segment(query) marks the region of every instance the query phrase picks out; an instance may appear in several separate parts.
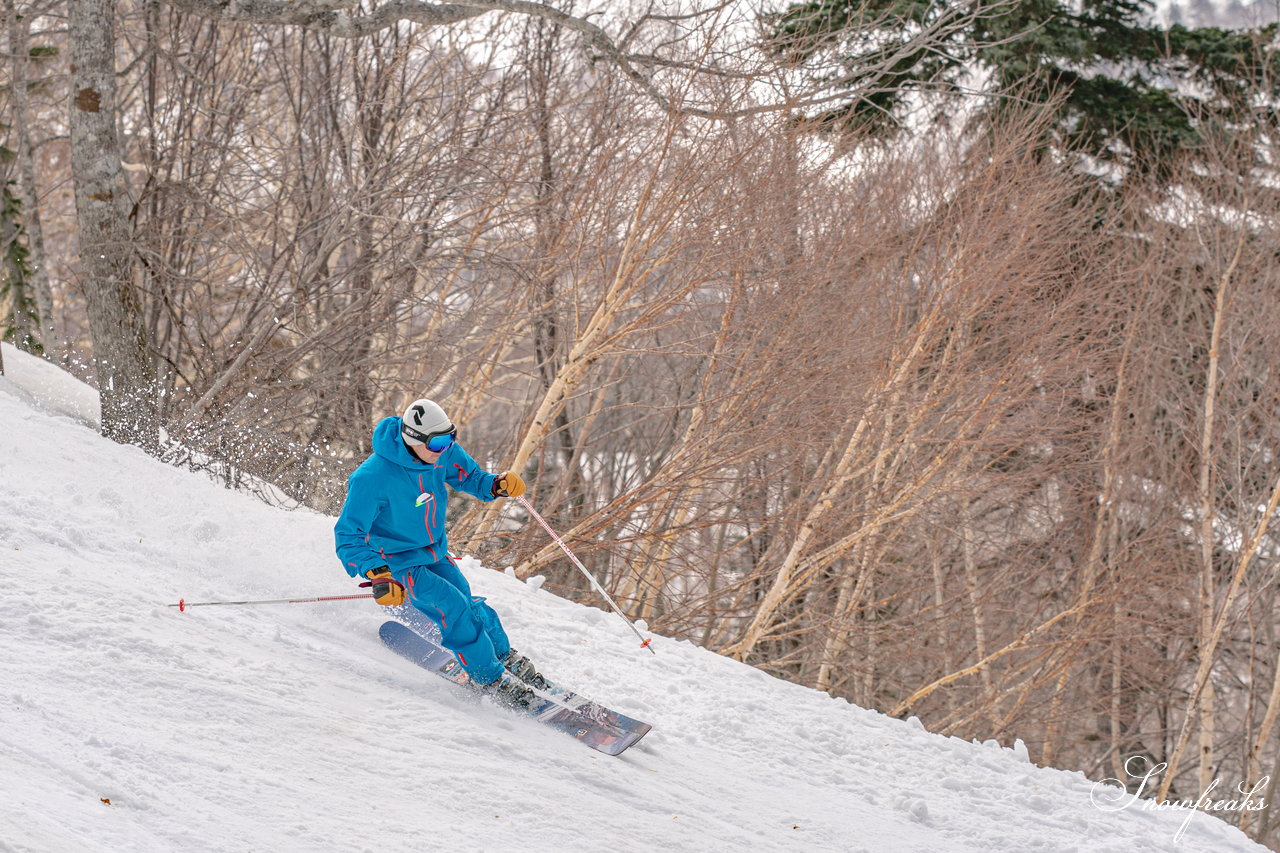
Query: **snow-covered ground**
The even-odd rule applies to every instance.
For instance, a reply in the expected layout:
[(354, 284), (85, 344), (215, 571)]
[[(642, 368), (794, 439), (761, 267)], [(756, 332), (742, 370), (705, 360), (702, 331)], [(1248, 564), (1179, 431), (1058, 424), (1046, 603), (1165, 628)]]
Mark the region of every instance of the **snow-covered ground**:
[(1106, 811), (1093, 803), (1094, 784), (1079, 773), (1035, 767), (1020, 749), (968, 744), (780, 680), (691, 645), (658, 637), (651, 656), (615, 615), (573, 603), (468, 559), (466, 573), (502, 615), (516, 644), (550, 676), (655, 726), (651, 735), (619, 759), (603, 756), (559, 733), (458, 695), (456, 689), (385, 650), (375, 633), (385, 614), (370, 601), (177, 611), (172, 602), (356, 593), (331, 551), (331, 518), (275, 509), (100, 438), (90, 428), (95, 400), (85, 387), (5, 346), (0, 395), (0, 850), (5, 851), (642, 851), (1117, 851), (1262, 851), (1237, 830), (1207, 814), (1130, 808)]

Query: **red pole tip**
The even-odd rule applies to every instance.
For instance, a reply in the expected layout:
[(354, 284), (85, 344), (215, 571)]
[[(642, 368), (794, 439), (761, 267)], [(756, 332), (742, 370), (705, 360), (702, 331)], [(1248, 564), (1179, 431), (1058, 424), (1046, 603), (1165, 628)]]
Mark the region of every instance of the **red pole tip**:
[(185, 612), (185, 598), (180, 598), (179, 604), (179, 608), (180, 612)]
[(640, 648), (648, 648), (652, 641), (652, 638), (648, 638), (643, 641)]

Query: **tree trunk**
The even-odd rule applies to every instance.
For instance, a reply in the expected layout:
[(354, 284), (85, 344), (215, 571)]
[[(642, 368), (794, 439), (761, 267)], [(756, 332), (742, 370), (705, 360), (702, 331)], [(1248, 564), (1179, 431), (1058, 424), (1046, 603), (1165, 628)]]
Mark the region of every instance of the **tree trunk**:
[(1245, 570), (1280, 498), (1280, 479), (1276, 484), (1271, 501), (1258, 526), (1255, 543), (1246, 546), (1220, 608), (1216, 604), (1213, 558), (1215, 505), (1212, 492), (1213, 434), (1221, 341), (1226, 309), (1226, 290), (1240, 261), (1247, 235), (1241, 233), (1233, 257), (1217, 285), (1214, 317), (1210, 335), (1209, 361), (1204, 402), (1198, 490), (1199, 510), (1201, 514), (1201, 563), (1199, 577), (1200, 626), (1197, 641), (1199, 664), (1178, 737), (1168, 759), (1168, 768), (1157, 794), (1157, 800), (1164, 800), (1174, 780), (1198, 710), (1200, 742), (1199, 779), (1202, 785), (1211, 772), (1213, 753), (1214, 697), (1209, 685), (1218, 645)]
[(142, 319), (140, 301), (132, 280), (134, 254), (131, 242), (130, 208), (122, 173), (120, 144), (117, 133), (114, 52), (114, 0), (74, 0), (70, 5), (69, 37), (72, 63), (71, 146), (82, 277), (102, 410), (101, 434), (118, 442), (136, 444), (152, 454), (157, 451), (159, 421), (155, 372)]
[(55, 331), (52, 293), (46, 265), (43, 233), (38, 205), (33, 148), (27, 102), (27, 87), (30, 82), (32, 68), (29, 41), (30, 16), (18, 13), (13, 0), (4, 0), (5, 24), (9, 30), (9, 45), (12, 71), (11, 86), (17, 195), (23, 206), (29, 272), (26, 278), (32, 289), (38, 316), (39, 329), (36, 337), (46, 357), (56, 361), (62, 357), (64, 349)]

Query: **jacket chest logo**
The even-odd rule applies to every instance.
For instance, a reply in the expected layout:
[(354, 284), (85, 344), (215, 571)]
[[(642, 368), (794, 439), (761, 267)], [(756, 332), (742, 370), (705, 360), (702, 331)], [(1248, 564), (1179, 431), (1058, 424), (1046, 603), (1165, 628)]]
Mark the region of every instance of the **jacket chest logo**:
[(424, 492), (419, 495), (415, 503), (415, 507), (420, 507), (434, 500), (434, 495)]

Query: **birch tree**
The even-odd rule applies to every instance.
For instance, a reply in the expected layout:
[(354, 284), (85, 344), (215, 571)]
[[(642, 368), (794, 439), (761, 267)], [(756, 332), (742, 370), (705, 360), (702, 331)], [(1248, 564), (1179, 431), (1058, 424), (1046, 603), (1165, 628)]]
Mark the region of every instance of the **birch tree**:
[(71, 102), (70, 127), (83, 290), (94, 341), (94, 362), (102, 405), (102, 434), (122, 443), (134, 443), (154, 454), (159, 445), (159, 395), (152, 350), (143, 325), (141, 298), (136, 288), (131, 221), (132, 205), (123, 175), (121, 147), (117, 127), (118, 114), (115, 57), (115, 0), (72, 0), (69, 7), (69, 34), (73, 97)]

